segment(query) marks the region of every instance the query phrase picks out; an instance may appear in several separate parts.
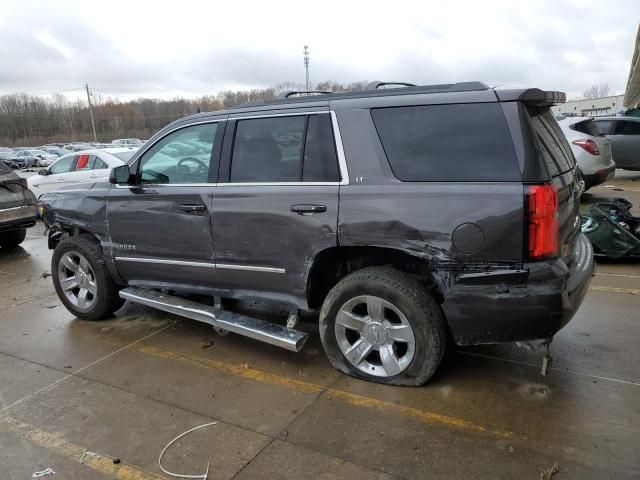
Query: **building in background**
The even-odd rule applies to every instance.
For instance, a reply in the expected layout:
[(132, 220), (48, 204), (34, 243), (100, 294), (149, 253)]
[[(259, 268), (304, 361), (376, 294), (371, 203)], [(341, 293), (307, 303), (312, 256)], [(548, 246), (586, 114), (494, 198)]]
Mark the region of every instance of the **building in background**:
[(552, 109), (555, 115), (576, 116), (582, 117), (585, 116), (608, 116), (621, 114), (626, 110), (625, 105), (625, 95), (617, 95), (593, 99), (589, 99), (571, 100), (553, 107)]

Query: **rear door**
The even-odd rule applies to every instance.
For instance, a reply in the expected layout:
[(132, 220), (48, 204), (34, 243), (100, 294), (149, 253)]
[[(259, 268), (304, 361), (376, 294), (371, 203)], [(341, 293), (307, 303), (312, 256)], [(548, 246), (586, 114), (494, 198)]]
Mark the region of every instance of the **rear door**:
[(534, 140), (551, 179), (558, 192), (559, 221), (559, 235), (558, 242), (560, 249), (560, 255), (567, 263), (571, 261), (580, 224), (579, 214), (580, 198), (582, 191), (576, 171), (576, 162), (570, 147), (564, 135), (548, 107), (537, 108), (529, 106), (528, 111), (534, 135)]
[(213, 205), (214, 240), (219, 287), (238, 291), (276, 292), (287, 300), (305, 298), (306, 271), (315, 255), (325, 248), (337, 246), (338, 193), (341, 179), (333, 133), (332, 116), (328, 111), (302, 112), (298, 113), (272, 112), (263, 116), (230, 118), (225, 138), (223, 163)]
[(616, 120), (615, 127), (612, 132), (613, 156), (615, 161), (622, 167), (640, 169), (640, 122), (623, 120)]

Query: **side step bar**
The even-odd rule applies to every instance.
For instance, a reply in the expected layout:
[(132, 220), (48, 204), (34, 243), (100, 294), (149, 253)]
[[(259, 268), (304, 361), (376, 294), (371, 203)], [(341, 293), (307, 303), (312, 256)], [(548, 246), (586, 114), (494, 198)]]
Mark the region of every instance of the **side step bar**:
[(198, 321), (203, 322), (218, 328), (293, 351), (298, 352), (302, 349), (308, 337), (307, 333), (287, 328), (283, 326), (247, 316), (223, 310), (180, 297), (164, 294), (156, 290), (133, 287), (126, 287), (119, 292), (120, 297), (127, 300)]

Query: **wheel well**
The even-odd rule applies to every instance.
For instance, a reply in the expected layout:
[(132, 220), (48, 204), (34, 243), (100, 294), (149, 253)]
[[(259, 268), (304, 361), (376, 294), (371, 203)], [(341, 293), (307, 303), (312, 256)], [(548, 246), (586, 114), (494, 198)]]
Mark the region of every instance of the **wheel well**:
[(92, 233), (88, 231), (78, 227), (57, 224), (51, 228), (50, 227), (48, 238), (48, 247), (53, 250), (61, 240), (67, 237), (72, 236), (84, 235), (91, 236), (96, 243), (100, 243), (98, 238)]
[(425, 285), (428, 290), (433, 291), (439, 303), (443, 303), (443, 297), (429, 269), (429, 263), (427, 259), (422, 259), (399, 250), (381, 247), (332, 247), (317, 254), (309, 271), (307, 282), (307, 301), (310, 308), (315, 309), (320, 307), (331, 288), (345, 276), (354, 271), (373, 266), (389, 266), (409, 274)]

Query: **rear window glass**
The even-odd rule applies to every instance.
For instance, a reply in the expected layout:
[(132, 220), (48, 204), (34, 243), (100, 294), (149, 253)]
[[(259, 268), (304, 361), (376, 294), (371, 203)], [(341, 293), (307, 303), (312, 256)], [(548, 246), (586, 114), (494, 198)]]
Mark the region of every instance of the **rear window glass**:
[(575, 165), (575, 161), (569, 145), (557, 122), (548, 108), (538, 109), (529, 108), (529, 113), (534, 134), (535, 141), (539, 151), (545, 162), (549, 175), (553, 177), (572, 169)]
[(521, 179), (514, 147), (502, 109), (498, 103), (458, 104), (383, 108), (372, 110), (372, 117), (394, 174), (400, 181), (517, 181)]
[(574, 124), (569, 126), (569, 128), (575, 131), (586, 134), (592, 136), (605, 136), (605, 132), (601, 129), (599, 125), (592, 120), (588, 119)]

